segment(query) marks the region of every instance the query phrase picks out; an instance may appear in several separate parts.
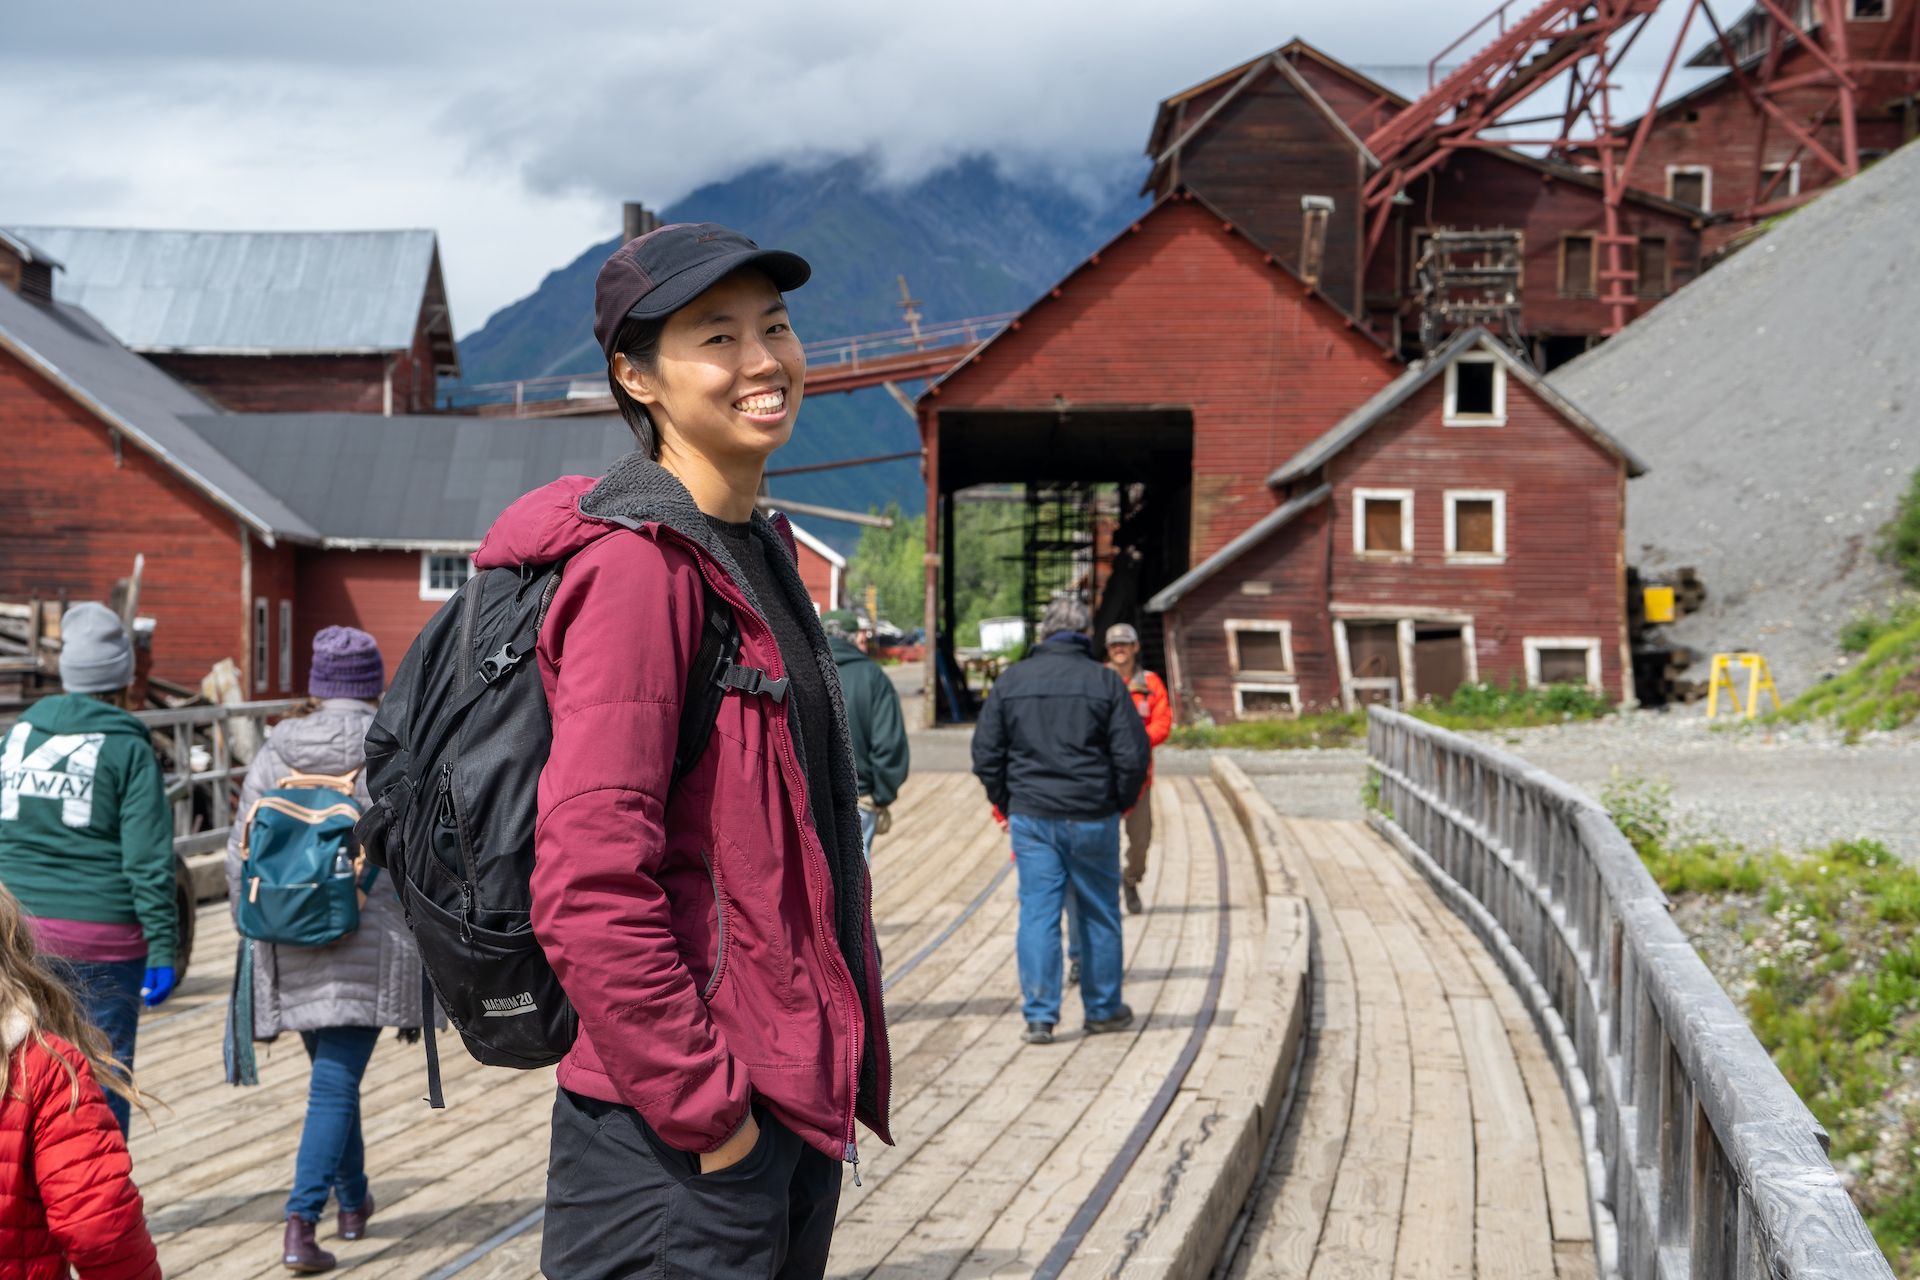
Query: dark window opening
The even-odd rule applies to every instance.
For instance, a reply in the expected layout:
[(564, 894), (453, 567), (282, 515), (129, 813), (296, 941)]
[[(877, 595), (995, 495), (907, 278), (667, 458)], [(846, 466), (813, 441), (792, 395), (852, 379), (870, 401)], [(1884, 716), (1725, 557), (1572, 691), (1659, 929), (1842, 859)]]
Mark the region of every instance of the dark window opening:
[(1397, 499), (1368, 498), (1364, 502), (1364, 549), (1370, 552), (1401, 552), (1405, 550), (1402, 535), (1402, 502)]
[(1415, 628), (1415, 684), (1417, 696), (1423, 700), (1442, 701), (1452, 696), (1466, 680), (1467, 669), (1463, 627), (1421, 624)]
[(1707, 172), (1703, 170), (1674, 171), (1669, 176), (1669, 196), (1673, 201), (1703, 210), (1707, 209)]
[(1493, 416), (1496, 412), (1496, 365), (1490, 360), (1463, 360), (1457, 362), (1454, 369), (1455, 389), (1453, 413), (1456, 417), (1477, 416)]
[(1588, 651), (1583, 648), (1544, 648), (1539, 650), (1539, 681), (1543, 684), (1567, 684), (1586, 685), (1588, 677)]
[(1850, 0), (1849, 9), (1849, 20), (1885, 20), (1888, 16), (1888, 6), (1885, 0)]
[(1243, 688), (1239, 692), (1242, 716), (1246, 718), (1269, 718), (1295, 715), (1299, 709), (1292, 690), (1266, 690)]
[(1669, 249), (1668, 241), (1663, 238), (1645, 237), (1639, 239), (1636, 290), (1640, 298), (1659, 298), (1671, 293)]
[(1490, 499), (1462, 499), (1455, 502), (1455, 551), (1464, 554), (1494, 554), (1496, 550), (1495, 521), (1495, 503)]
[(1283, 672), (1289, 671), (1283, 634), (1277, 631), (1253, 630), (1235, 631), (1236, 671)]
[(1596, 291), (1596, 262), (1595, 237), (1585, 234), (1570, 234), (1563, 238), (1560, 291), (1564, 297), (1591, 297)]

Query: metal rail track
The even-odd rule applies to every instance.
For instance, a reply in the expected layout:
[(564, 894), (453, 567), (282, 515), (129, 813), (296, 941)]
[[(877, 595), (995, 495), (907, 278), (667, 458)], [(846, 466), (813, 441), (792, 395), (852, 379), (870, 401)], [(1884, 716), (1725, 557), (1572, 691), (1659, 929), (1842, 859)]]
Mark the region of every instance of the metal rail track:
[(1061, 1274), (1132, 1169), (1171, 1106), (1199, 1054), (1216, 1013), (1229, 956), (1230, 940), (1230, 881), (1227, 855), (1215, 817), (1201, 794), (1197, 781), (1187, 782), (1207, 822), (1217, 862), (1218, 898), (1215, 953), (1206, 991), (1185, 1045), (1174, 1065), (1102, 1175), (1068, 1223), (1061, 1236), (1034, 1272), (1035, 1280), (1053, 1280)]

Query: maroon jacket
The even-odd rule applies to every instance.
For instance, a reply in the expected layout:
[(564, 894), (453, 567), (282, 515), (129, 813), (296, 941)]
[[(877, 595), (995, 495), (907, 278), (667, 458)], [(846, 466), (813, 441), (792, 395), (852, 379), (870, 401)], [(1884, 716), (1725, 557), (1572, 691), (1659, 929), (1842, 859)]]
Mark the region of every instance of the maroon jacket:
[[(837, 1159), (854, 1159), (855, 1116), (887, 1142), (889, 1074), (879, 956), (858, 824), (853, 768), (833, 660), (788, 552), (788, 594), (811, 630), (834, 702), (835, 742), (798, 744), (784, 704), (735, 692), (726, 695), (704, 758), (669, 791), (680, 710), (706, 609), (702, 581), (733, 608), (742, 637), (741, 664), (784, 675), (775, 639), (731, 557), (676, 478), (634, 453), (599, 480), (569, 476), (521, 498), (498, 519), (473, 559), (480, 568), (568, 560), (538, 640), (537, 658), (553, 718), (552, 752), (540, 778), (532, 925), (580, 1017), (580, 1037), (558, 1070), (561, 1085), (583, 1095), (634, 1107), (667, 1143), (687, 1151), (711, 1152), (740, 1128), (755, 1097), (806, 1141)], [(840, 865), (830, 866), (811, 821), (800, 751), (829, 751)], [(756, 518), (758, 534), (779, 544), (785, 524)]]

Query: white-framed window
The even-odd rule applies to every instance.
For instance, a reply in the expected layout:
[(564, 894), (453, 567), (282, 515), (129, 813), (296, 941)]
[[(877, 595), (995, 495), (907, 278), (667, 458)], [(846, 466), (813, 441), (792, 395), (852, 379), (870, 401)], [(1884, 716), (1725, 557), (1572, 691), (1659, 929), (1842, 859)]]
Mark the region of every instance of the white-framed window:
[(1258, 719), (1298, 716), (1300, 709), (1298, 687), (1290, 683), (1236, 682), (1234, 686), (1234, 711), (1238, 719)]
[(1505, 495), (1503, 491), (1487, 490), (1447, 490), (1445, 494), (1445, 555), (1450, 563), (1502, 563), (1506, 554), (1505, 517)]
[[(1761, 190), (1765, 191), (1772, 183), (1772, 190), (1767, 199), (1774, 200), (1791, 198), (1800, 195), (1801, 167), (1799, 161), (1784, 165), (1779, 163), (1763, 165), (1761, 171)], [(1784, 177), (1775, 185), (1775, 175), (1780, 174), (1783, 168), (1787, 171)]]
[(1445, 371), (1444, 424), (1451, 426), (1504, 426), (1506, 419), (1506, 369), (1494, 354), (1482, 352), (1461, 355)]
[(1712, 209), (1712, 172), (1710, 166), (1694, 165), (1668, 165), (1666, 169), (1667, 195), (1670, 200), (1706, 211)]
[(279, 601), (278, 618), (279, 687), (283, 693), (291, 691), (293, 683), (294, 650), (293, 641), (293, 600), (284, 598)]
[(1596, 692), (1601, 689), (1600, 640), (1593, 637), (1525, 637), (1523, 641), (1527, 681), (1530, 688), (1556, 684), (1582, 684)]
[(423, 601), (447, 600), (451, 598), (472, 575), (473, 570), (470, 557), (464, 553), (421, 552), (420, 597)]
[(1889, 0), (1848, 0), (1847, 21), (1889, 21), (1891, 16), (1891, 5)]
[(1354, 552), (1362, 557), (1409, 559), (1413, 550), (1413, 491), (1409, 489), (1356, 489), (1353, 495)]
[(1231, 669), (1236, 677), (1291, 677), (1294, 673), (1290, 622), (1259, 619), (1227, 619), (1224, 624), (1227, 636)]
[(253, 683), (256, 691), (265, 691), (269, 686), (270, 639), (269, 632), (269, 600), (265, 597), (255, 597), (253, 614)]

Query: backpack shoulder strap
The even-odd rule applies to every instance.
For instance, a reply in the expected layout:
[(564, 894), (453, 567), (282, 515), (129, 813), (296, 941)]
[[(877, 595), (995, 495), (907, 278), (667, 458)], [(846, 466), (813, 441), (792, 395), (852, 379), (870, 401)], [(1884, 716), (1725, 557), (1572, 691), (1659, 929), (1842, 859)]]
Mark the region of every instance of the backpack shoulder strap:
[(742, 647), (737, 624), (730, 606), (710, 588), (703, 585), (705, 615), (700, 638), (689, 672), (678, 729), (672, 779), (676, 783), (690, 771), (703, 755), (728, 687), (726, 677)]

